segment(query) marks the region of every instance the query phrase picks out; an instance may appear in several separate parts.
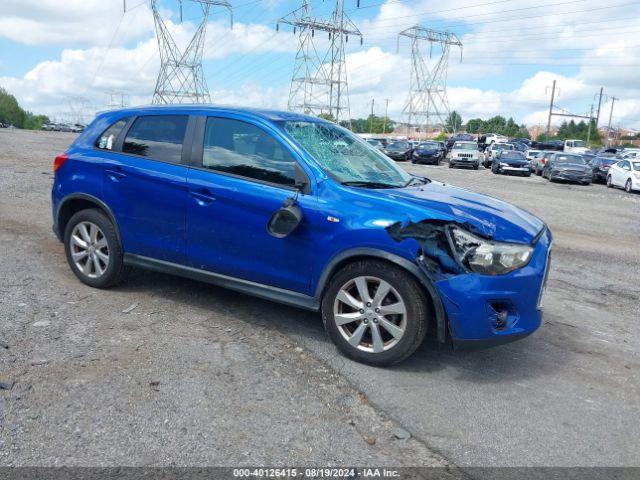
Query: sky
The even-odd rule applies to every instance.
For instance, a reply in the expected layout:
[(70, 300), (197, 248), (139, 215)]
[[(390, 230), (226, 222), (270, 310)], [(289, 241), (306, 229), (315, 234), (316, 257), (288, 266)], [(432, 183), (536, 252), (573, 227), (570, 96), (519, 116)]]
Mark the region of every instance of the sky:
[[(345, 11), (363, 33), (363, 44), (352, 38), (347, 47), (347, 66), (352, 118), (368, 116), (373, 98), (375, 114), (384, 115), (385, 99), (389, 99), (388, 115), (395, 120), (403, 121), (402, 110), (408, 96), (412, 50), (408, 38), (398, 42), (398, 32), (415, 25), (454, 32), (463, 43), (462, 54), (454, 48), (449, 57), (447, 90), (450, 106), (461, 114), (464, 120), (502, 115), (528, 125), (546, 125), (552, 82), (557, 80), (556, 105), (574, 114), (587, 115), (601, 87), (605, 88), (599, 126), (607, 125), (612, 99), (616, 97), (611, 126), (640, 129), (640, 0), (609, 0), (363, 0), (345, 0)], [(123, 12), (123, 0), (0, 0), (0, 85), (18, 98), (23, 108), (55, 118), (81, 110), (106, 110), (110, 91), (125, 91), (132, 105), (150, 103), (160, 63), (149, 0), (126, 0), (127, 12)], [(277, 20), (300, 6), (303, 0), (229, 0), (234, 7), (232, 29), (227, 11), (215, 6), (209, 19), (203, 64), (206, 80), (214, 103), (285, 109), (297, 43), (295, 34), (286, 25), (276, 30)], [(183, 20), (179, 20), (178, 0), (159, 0), (165, 21), (180, 47), (186, 44), (200, 21), (201, 13), (192, 1), (184, 0)], [(314, 0), (313, 15), (327, 17), (336, 0)], [(437, 56), (437, 51), (426, 63), (431, 66)], [(552, 123), (558, 124), (563, 120), (556, 116)]]

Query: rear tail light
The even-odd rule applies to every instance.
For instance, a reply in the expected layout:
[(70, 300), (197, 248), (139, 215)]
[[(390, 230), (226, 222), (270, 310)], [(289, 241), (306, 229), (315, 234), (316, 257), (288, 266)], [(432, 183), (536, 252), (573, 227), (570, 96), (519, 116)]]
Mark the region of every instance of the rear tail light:
[(68, 155), (65, 153), (63, 153), (54, 158), (53, 170), (54, 174), (68, 159)]
[(540, 163), (544, 165), (546, 163), (546, 159), (544, 158), (542, 158), (540, 162)]

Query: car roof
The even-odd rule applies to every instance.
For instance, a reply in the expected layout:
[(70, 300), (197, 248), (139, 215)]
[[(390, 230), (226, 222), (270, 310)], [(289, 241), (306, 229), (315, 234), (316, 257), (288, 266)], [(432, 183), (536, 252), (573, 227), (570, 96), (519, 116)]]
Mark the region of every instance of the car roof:
[(154, 113), (163, 114), (217, 113), (239, 113), (261, 118), (270, 121), (310, 121), (322, 123), (331, 123), (326, 120), (313, 116), (292, 112), (280, 110), (266, 109), (251, 107), (244, 107), (208, 104), (172, 104), (168, 105), (151, 105), (132, 107), (128, 107), (120, 109), (107, 111), (100, 113), (128, 113), (135, 115)]

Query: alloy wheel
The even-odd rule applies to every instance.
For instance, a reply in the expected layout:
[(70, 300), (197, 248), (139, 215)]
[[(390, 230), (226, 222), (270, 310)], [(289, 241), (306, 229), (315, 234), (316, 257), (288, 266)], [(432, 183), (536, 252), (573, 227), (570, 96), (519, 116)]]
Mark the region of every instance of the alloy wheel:
[(626, 183), (625, 184), (625, 189), (627, 193), (631, 193), (631, 187), (632, 187), (631, 183), (631, 179), (628, 179)]
[(334, 320), (340, 333), (350, 345), (362, 351), (370, 353), (380, 353), (391, 349), (398, 343), (405, 333), (407, 321), (407, 311), (405, 302), (395, 288), (385, 281), (379, 278), (370, 276), (360, 276), (351, 280), (341, 287), (335, 299), (333, 311)]
[(109, 250), (107, 241), (103, 232), (96, 224), (88, 221), (84, 221), (77, 224), (71, 234), (70, 241), (71, 257), (77, 269), (89, 278), (100, 278), (106, 271), (109, 264)]

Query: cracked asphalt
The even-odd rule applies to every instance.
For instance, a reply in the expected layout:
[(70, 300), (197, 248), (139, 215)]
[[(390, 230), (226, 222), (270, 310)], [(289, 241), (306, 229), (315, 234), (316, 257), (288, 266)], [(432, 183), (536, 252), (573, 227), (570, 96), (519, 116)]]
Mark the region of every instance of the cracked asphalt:
[(594, 184), (588, 187), (549, 183), (537, 177), (519, 178), (492, 175), (488, 170), (468, 171), (406, 164), (407, 170), (508, 200), (538, 215), (551, 226), (555, 241), (543, 327), (531, 337), (516, 343), (480, 352), (453, 352), (430, 337), (408, 362), (385, 370), (357, 364), (341, 357), (323, 332), (320, 316), (176, 277), (137, 271), (118, 288), (102, 291), (80, 285), (67, 266), (62, 247), (51, 232), (50, 193), (52, 160), (75, 138), (73, 134), (0, 130), (0, 388), (0, 457), (0, 465), (78, 465), (87, 466), (140, 465), (348, 465), (445, 466), (452, 477), (460, 475), (459, 466), (640, 466), (639, 326), (640, 196)]

